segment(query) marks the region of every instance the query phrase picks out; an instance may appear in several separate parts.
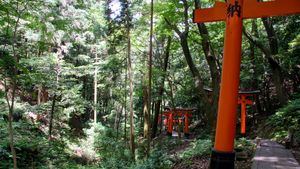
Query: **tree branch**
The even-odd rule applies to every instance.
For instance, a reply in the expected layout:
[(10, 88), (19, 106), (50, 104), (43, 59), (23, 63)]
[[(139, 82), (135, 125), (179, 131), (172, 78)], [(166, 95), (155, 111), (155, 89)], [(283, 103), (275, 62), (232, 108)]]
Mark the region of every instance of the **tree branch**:
[(260, 42), (254, 38), (248, 33), (247, 32), (244, 26), (243, 29), (243, 33), (248, 40), (253, 44), (256, 46), (268, 57), (271, 55), (271, 51), (267, 48)]
[(173, 25), (165, 16), (164, 18), (166, 22), (171, 28), (172, 29), (179, 35), (177, 36), (181, 36), (182, 34), (183, 33), (179, 30), (177, 26)]
[(188, 8), (189, 8), (188, 4), (186, 0), (183, 0), (184, 8), (184, 22), (185, 28), (184, 33), (188, 33), (189, 31), (188, 15)]

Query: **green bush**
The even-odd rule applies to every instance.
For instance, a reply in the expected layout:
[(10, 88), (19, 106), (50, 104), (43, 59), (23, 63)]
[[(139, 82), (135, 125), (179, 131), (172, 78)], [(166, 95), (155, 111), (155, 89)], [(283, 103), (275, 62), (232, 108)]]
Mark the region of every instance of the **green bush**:
[(141, 160), (136, 163), (138, 164), (135, 164), (130, 168), (135, 169), (167, 169), (171, 168), (172, 163), (169, 158), (167, 154), (165, 154), (165, 151), (163, 151), (162, 147), (159, 146), (152, 150), (149, 156), (150, 157), (145, 160)]
[(251, 157), (253, 156), (255, 148), (255, 144), (250, 140), (248, 140), (245, 138), (240, 138), (236, 140), (235, 143), (235, 150), (238, 154), (238, 152), (243, 152), (247, 153), (248, 156)]
[(110, 169), (119, 168), (129, 168), (133, 161), (131, 158), (131, 154), (126, 142), (123, 140), (117, 139), (117, 137), (116, 132), (112, 129), (106, 128), (102, 128), (99, 135), (98, 136), (95, 141), (95, 148), (100, 159), (100, 168)]
[[(72, 162), (69, 157), (65, 150), (65, 143), (62, 141), (53, 140), (50, 144), (46, 136), (41, 133), (37, 127), (24, 121), (23, 121), (13, 123), (14, 131), (14, 145), (16, 152), (17, 156), (18, 168), (30, 168), (33, 166), (40, 169), (45, 168), (49, 168), (49, 166), (53, 166), (55, 168), (61, 167), (63, 164)], [(9, 144), (7, 128), (7, 123), (0, 119), (0, 126), (1, 130), (0, 135), (0, 168), (12, 168), (12, 157)]]
[(192, 145), (180, 155), (180, 157), (185, 159), (190, 158), (194, 156), (199, 156), (208, 155), (210, 154), (212, 145), (211, 140), (207, 139), (200, 139), (191, 143)]
[(287, 104), (287, 105), (280, 109), (273, 115), (267, 120), (267, 125), (270, 126), (271, 130), (271, 137), (277, 140), (282, 140), (287, 137), (288, 133), (289, 130), (294, 131), (296, 131), (295, 134), (298, 139), (299, 139), (300, 133), (298, 132), (297, 131), (300, 131), (300, 96), (299, 96), (295, 99), (291, 101)]

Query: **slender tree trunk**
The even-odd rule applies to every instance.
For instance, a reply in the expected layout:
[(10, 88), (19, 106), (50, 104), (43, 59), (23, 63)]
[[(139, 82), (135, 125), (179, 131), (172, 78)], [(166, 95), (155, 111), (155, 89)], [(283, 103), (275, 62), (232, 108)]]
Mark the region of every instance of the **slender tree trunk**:
[(124, 108), (122, 104), (121, 106), (121, 109), (119, 115), (117, 123), (117, 140), (119, 136), (119, 134), (120, 122), (122, 117), (122, 113)]
[(52, 135), (53, 125), (53, 120), (55, 108), (56, 98), (56, 94), (54, 94), (52, 101), (51, 112), (50, 113), (49, 128), (49, 141), (53, 140), (52, 139)]
[(160, 111), (162, 99), (163, 94), (164, 90), (164, 86), (166, 74), (168, 66), (169, 56), (170, 54), (171, 38), (172, 37), (168, 37), (166, 50), (164, 55), (163, 70), (163, 77), (159, 87), (158, 94), (158, 99), (155, 103), (154, 121), (153, 122), (152, 134), (151, 137), (154, 138), (155, 138), (157, 132), (158, 124), (158, 119)]
[[(165, 106), (165, 102), (163, 99), (162, 102), (160, 109), (161, 109), (161, 114), (160, 112), (161, 116), (162, 117), (163, 117), (163, 112)], [(162, 133), (163, 125), (163, 118), (162, 119), (161, 117), (160, 126), (160, 133)]]
[(41, 86), (38, 86), (37, 100), (37, 105), (40, 105), (41, 103), (41, 98), (42, 90)]
[(129, 6), (130, 2), (131, 1), (127, 0), (126, 9), (127, 30), (127, 54), (128, 64), (127, 62), (128, 70), (128, 75), (130, 87), (129, 96), (130, 94), (130, 148), (132, 156), (132, 159), (135, 160), (135, 153), (134, 128), (134, 121), (133, 102), (133, 79), (132, 74), (131, 55), (131, 44), (130, 25), (130, 21)]
[(118, 108), (115, 114), (114, 125), (114, 130), (117, 130), (118, 118), (118, 113), (120, 110), (119, 105)]
[[(152, 101), (151, 108), (150, 120), (149, 125), (150, 123), (150, 130), (152, 129), (152, 125), (151, 121), (153, 121), (154, 116), (153, 118), (154, 107), (155, 109), (154, 105), (155, 106), (153, 99), (152, 99), (151, 103)], [(152, 131), (150, 131), (150, 132), (151, 132)], [(150, 136), (149, 135), (149, 137), (150, 137)]]
[(52, 140), (53, 121), (54, 117), (56, 102), (57, 96), (57, 92), (59, 84), (59, 82), (60, 76), (59, 78), (61, 71), (61, 63), (60, 63), (63, 57), (62, 55), (58, 55), (58, 61), (56, 65), (55, 72), (56, 70), (56, 84), (54, 94), (52, 101), (51, 112), (50, 111), (49, 127), (49, 142), (53, 141)]
[(117, 110), (115, 115), (114, 126), (114, 130), (116, 130), (116, 140), (118, 140), (119, 126), (120, 116), (123, 108), (122, 105), (117, 105)]
[[(149, 109), (150, 111), (149, 104), (149, 84), (148, 82), (149, 78), (149, 60), (145, 59), (144, 60), (145, 69), (147, 66), (147, 68), (143, 74), (142, 80), (143, 84), (142, 82), (143, 101), (143, 111), (141, 112), (140, 121), (141, 126), (140, 126), (143, 130), (143, 136), (146, 143), (146, 145), (148, 141), (149, 129)], [(148, 154), (147, 151), (148, 153), (147, 145), (146, 147), (146, 155)]]
[(97, 122), (97, 86), (98, 84), (97, 85), (97, 80), (98, 66), (97, 68), (98, 64), (97, 66), (98, 60), (97, 55), (97, 51), (96, 49), (95, 58), (95, 63), (94, 78), (94, 124), (98, 123)]
[(213, 125), (214, 118), (214, 114), (212, 113), (211, 112), (210, 104), (208, 100), (208, 98), (205, 92), (204, 87), (203, 81), (201, 77), (200, 73), (196, 67), (192, 59), (189, 48), (187, 39), (187, 35), (182, 35), (180, 39), (181, 45), (187, 62), (191, 72), (194, 79), (195, 85), (199, 96), (205, 106), (204, 110), (210, 130), (212, 130), (214, 123)]
[[(152, 74), (152, 62), (153, 46), (152, 42), (153, 32), (153, 0), (151, 0), (151, 4), (150, 15), (151, 16), (150, 23), (150, 27), (149, 46), (148, 65), (148, 75), (145, 77), (148, 77), (147, 82), (148, 80), (148, 84), (145, 89), (146, 89), (145, 94), (147, 93), (147, 94), (144, 101), (145, 101), (144, 106), (144, 137), (146, 140), (146, 154), (147, 158), (149, 156), (150, 148), (150, 123), (151, 105), (151, 92)], [(145, 106), (146, 105), (147, 103), (147, 106)]]
[(86, 94), (87, 93), (86, 89), (87, 91), (86, 87), (87, 89), (86, 84), (86, 77), (85, 75), (82, 79), (83, 83), (83, 85), (82, 89), (83, 87), (82, 92), (83, 90), (82, 95), (84, 99), (87, 99)]
[[(259, 83), (257, 78), (258, 76), (258, 71), (256, 65), (257, 65), (255, 53), (255, 45), (253, 43), (249, 42), (250, 44), (250, 57), (252, 65), (253, 72), (252, 85), (252, 89), (255, 90), (259, 89)], [(258, 37), (258, 33), (256, 21), (254, 18), (252, 21), (252, 34), (253, 34), (256, 36), (254, 37)], [(256, 112), (259, 113), (263, 110), (261, 110), (261, 106), (259, 98), (259, 96), (257, 96), (256, 98), (255, 96), (255, 100), (256, 106), (255, 104)], [(253, 113), (253, 121), (255, 121), (255, 113)]]
[[(14, 131), (12, 123), (13, 123), (13, 116), (14, 108), (14, 104), (16, 89), (16, 82), (13, 77), (12, 82), (12, 88), (11, 103), (9, 103), (10, 98), (9, 100), (8, 93), (9, 89), (6, 88), (8, 88), (6, 84), (6, 81), (5, 83), (6, 99), (9, 110), (8, 119), (8, 125), (9, 141), (11, 152), (13, 157), (13, 161), (14, 169), (17, 169), (17, 159), (16, 152), (14, 146)], [(17, 72), (15, 71), (14, 71), (15, 73)]]
[(268, 36), (269, 45), (271, 53), (272, 56), (270, 56), (268, 57), (268, 61), (270, 65), (272, 72), (273, 77), (272, 78), (274, 84), (277, 92), (277, 96), (279, 101), (281, 105), (284, 105), (287, 101), (288, 96), (284, 88), (284, 78), (281, 67), (278, 62), (274, 58), (278, 53), (279, 48), (278, 47), (278, 39), (276, 36), (275, 29), (274, 31), (273, 25), (270, 18), (262, 18), (263, 23)]
[[(126, 143), (127, 139), (127, 126), (126, 128), (127, 124), (127, 89), (126, 91), (127, 87), (127, 81), (128, 71), (127, 73), (128, 67), (125, 71), (125, 75), (124, 90), (125, 88), (124, 97), (124, 140)], [(127, 64), (128, 66), (128, 63)]]
[(135, 158), (135, 152), (134, 135), (134, 120), (133, 103), (133, 82), (131, 61), (130, 52), (130, 33), (128, 29), (128, 45), (128, 69), (130, 85), (130, 117), (130, 145), (133, 158)]
[(143, 116), (141, 116), (141, 124), (144, 124), (140, 126), (143, 127), (143, 135), (146, 146), (145, 152), (146, 156), (147, 157), (148, 157), (150, 149), (149, 131), (150, 131), (150, 107), (149, 101), (150, 97), (149, 88), (150, 87), (148, 81), (150, 80), (148, 76), (149, 76), (149, 64), (148, 67), (148, 75), (144, 76), (143, 85)]
[[(145, 99), (144, 98), (146, 95), (147, 94), (143, 94), (143, 107), (143, 111), (141, 111), (138, 119), (140, 120), (138, 120), (140, 125), (139, 124), (139, 128), (142, 130), (139, 130), (139, 134), (142, 134), (144, 137), (144, 110), (148, 108), (144, 108), (144, 107), (146, 103), (147, 102), (144, 102)], [(143, 92), (145, 92), (145, 89), (143, 89)]]
[[(149, 98), (149, 94), (148, 91), (149, 93), (148, 87), (149, 87), (147, 83), (148, 81), (148, 77), (147, 75), (142, 78), (144, 78), (143, 81), (143, 88), (142, 86), (143, 90), (143, 114), (140, 116), (143, 117), (143, 122), (141, 117), (141, 124), (144, 124), (142, 125), (144, 126), (141, 125), (142, 128), (143, 126), (143, 132), (143, 136), (146, 142), (148, 142), (149, 128), (149, 109), (150, 111), (149, 105), (149, 101), (148, 103)], [(146, 155), (148, 150), (146, 148)]]
[[(220, 72), (218, 68), (217, 59), (217, 58), (212, 47), (211, 43), (209, 39), (209, 33), (205, 24), (203, 23), (197, 23), (198, 30), (202, 38), (202, 48), (204, 52), (205, 57), (209, 67), (212, 80), (212, 90), (213, 88), (212, 96), (211, 113), (212, 113), (214, 117), (212, 118), (211, 116), (211, 126), (212, 132), (214, 135), (214, 131), (216, 126), (216, 121), (218, 105), (219, 96), (220, 84)], [(197, 9), (201, 8), (201, 4), (199, 0), (195, 0), (195, 8)]]
[(177, 26), (170, 23), (168, 19), (166, 17), (165, 20), (170, 27), (177, 33), (180, 38), (180, 43), (186, 60), (193, 77), (197, 91), (197, 93), (202, 102), (204, 106), (204, 110), (207, 120), (210, 131), (214, 126), (213, 122), (214, 120), (214, 116), (211, 110), (211, 107), (209, 102), (208, 97), (204, 89), (204, 83), (199, 71), (195, 65), (192, 58), (188, 44), (189, 23), (189, 19), (188, 10), (189, 6), (187, 0), (182, 0), (184, 9), (184, 30), (182, 33)]
[(258, 41), (252, 37), (244, 30), (244, 35), (264, 53), (267, 60), (270, 66), (272, 73), (272, 80), (275, 86), (277, 97), (280, 104), (280, 105), (284, 105), (287, 101), (288, 96), (284, 89), (284, 78), (281, 67), (277, 60), (273, 57), (278, 54), (278, 40), (275, 33), (272, 23), (269, 18), (262, 18), (263, 23), (268, 36), (268, 38), (269, 46), (267, 47), (262, 43)]
[[(16, 152), (14, 146), (14, 131), (12, 123), (13, 123), (13, 119), (14, 107), (15, 97), (17, 85), (17, 76), (16, 78), (17, 72), (17, 68), (15, 64), (14, 66), (13, 64), (12, 71), (12, 76), (10, 77), (12, 81), (12, 90), (11, 103), (9, 103), (8, 91), (9, 91), (8, 87), (5, 80), (6, 99), (9, 110), (9, 114), (8, 118), (9, 124), (8, 123), (9, 141), (10, 147), (13, 158), (13, 163), (14, 169), (17, 169), (17, 157)], [(11, 41), (12, 45), (13, 55), (13, 57), (16, 65), (19, 62), (19, 57), (18, 57), (15, 44), (17, 43), (17, 36), (20, 18), (23, 11), (19, 11), (19, 3), (17, 0), (16, 5), (17, 18), (15, 24), (13, 28), (14, 29), (13, 34)], [(9, 19), (9, 13), (7, 10), (7, 15)], [(25, 11), (26, 7), (26, 5), (24, 8)]]

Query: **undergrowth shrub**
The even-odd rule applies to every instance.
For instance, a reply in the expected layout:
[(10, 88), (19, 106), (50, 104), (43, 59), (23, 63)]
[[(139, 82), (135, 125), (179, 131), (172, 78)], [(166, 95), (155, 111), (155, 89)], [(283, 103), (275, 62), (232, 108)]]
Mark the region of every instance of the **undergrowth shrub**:
[(196, 156), (200, 156), (209, 155), (211, 151), (212, 144), (210, 139), (199, 139), (191, 143), (191, 146), (184, 151), (180, 156), (181, 158), (185, 159), (190, 158)]
[(145, 160), (141, 160), (139, 161), (130, 168), (134, 169), (167, 169), (171, 168), (172, 162), (171, 162), (169, 157), (164, 150), (164, 148), (159, 145), (159, 146), (154, 149), (150, 152), (149, 158), (148, 158)]
[(279, 109), (275, 114), (268, 118), (267, 123), (268, 126), (270, 126), (270, 133), (271, 138), (280, 141), (284, 140), (288, 135), (289, 130), (294, 132), (296, 139), (300, 140), (300, 95), (298, 95), (295, 99), (291, 101), (285, 106)]
[[(255, 146), (256, 146), (253, 141), (249, 140), (245, 138), (240, 138), (235, 140), (235, 150), (237, 154), (237, 156), (239, 152), (242, 152), (244, 155), (245, 153), (249, 156), (247, 157), (252, 157), (254, 154)], [(238, 156), (236, 157), (238, 158)]]
[(127, 145), (127, 141), (121, 140), (117, 138), (117, 136), (116, 132), (112, 129), (107, 128), (103, 128), (103, 129), (96, 139), (95, 142), (95, 148), (100, 159), (100, 168), (110, 169), (121, 168), (119, 169), (125, 168), (129, 168), (129, 167), (133, 161), (131, 157), (131, 154), (129, 149)]
[[(41, 169), (48, 168), (52, 167), (57, 168), (63, 164), (70, 163), (70, 159), (68, 155), (65, 151), (65, 143), (62, 141), (54, 140), (50, 143), (46, 136), (35, 126), (24, 121), (22, 121), (13, 123), (14, 131), (14, 146), (16, 151), (18, 166), (20, 168), (32, 168), (32, 167)], [(7, 128), (7, 123), (0, 119), (0, 168), (12, 168), (13, 164), (12, 157), (9, 144)]]

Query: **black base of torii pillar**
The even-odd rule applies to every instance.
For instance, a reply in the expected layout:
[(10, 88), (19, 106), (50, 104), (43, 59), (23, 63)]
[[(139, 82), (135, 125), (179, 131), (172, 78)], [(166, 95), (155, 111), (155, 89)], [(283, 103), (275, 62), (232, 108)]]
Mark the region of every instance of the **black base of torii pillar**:
[(233, 153), (225, 152), (220, 152), (214, 149), (212, 151), (210, 162), (210, 169), (233, 169), (234, 167), (235, 155), (234, 151)]

